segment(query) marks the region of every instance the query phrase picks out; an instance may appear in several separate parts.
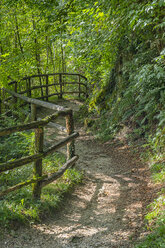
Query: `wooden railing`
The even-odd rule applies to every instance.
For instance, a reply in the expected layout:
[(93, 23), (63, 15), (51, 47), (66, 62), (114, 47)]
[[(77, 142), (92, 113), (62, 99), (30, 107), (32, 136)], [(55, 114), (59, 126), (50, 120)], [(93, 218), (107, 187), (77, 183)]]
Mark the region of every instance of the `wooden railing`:
[[(26, 124), (14, 126), (15, 127), (5, 128), (0, 130), (0, 137), (11, 134), (17, 132), (34, 129), (35, 131), (35, 154), (30, 156), (25, 157), (4, 163), (0, 163), (0, 173), (34, 162), (33, 174), (33, 178), (24, 182), (20, 183), (0, 192), (0, 197), (1, 197), (11, 192), (21, 188), (32, 183), (33, 195), (34, 198), (40, 199), (42, 187), (52, 182), (61, 176), (69, 167), (73, 166), (78, 159), (78, 156), (75, 155), (75, 148), (74, 139), (80, 135), (74, 131), (73, 113), (71, 109), (65, 108), (61, 106), (39, 100), (32, 98), (34, 89), (40, 89), (41, 96), (36, 98), (45, 99), (47, 102), (49, 97), (58, 93), (54, 93), (49, 94), (49, 86), (56, 85), (58, 84), (54, 83), (49, 84), (49, 76), (53, 76), (58, 75), (60, 82), (63, 74), (59, 73), (57, 74), (41, 75), (36, 75), (29, 77), (24, 78), (23, 81), (26, 80), (26, 90), (22, 91), (17, 82), (15, 81), (8, 84), (14, 86), (14, 91), (5, 88), (1, 89), (1, 95), (3, 99), (2, 101), (0, 97), (0, 111), (6, 109), (10, 111), (9, 106), (16, 104), (18, 105), (18, 100), (27, 104), (31, 104), (31, 122)], [(42, 159), (48, 155), (53, 153), (67, 144), (67, 162), (60, 168), (58, 172), (47, 175), (42, 175), (42, 165), (43, 167)], [(52, 125), (57, 128), (66, 132), (68, 136), (54, 145), (49, 148), (44, 149), (44, 127), (48, 125)], [(43, 119), (37, 120), (37, 106), (44, 107), (51, 110), (56, 111), (54, 114), (48, 116)], [(40, 78), (45, 77), (46, 79), (46, 85), (41, 84), (38, 86), (31, 86), (31, 79), (36, 77)], [(52, 122), (61, 116), (66, 118), (66, 128)], [(78, 76), (79, 80), (79, 97), (83, 92), (86, 96), (88, 91), (82, 92), (80, 85), (86, 85), (80, 82), (80, 78), (84, 78), (86, 81), (86, 78), (78, 74), (68, 74), (71, 75)], [(65, 93), (62, 88), (62, 83), (59, 83), (60, 87), (60, 91), (57, 95), (61, 98), (64, 93)], [(47, 89), (44, 93), (42, 90), (44, 87)], [(2, 108), (2, 104), (6, 106)], [(27, 93), (27, 96), (22, 95)]]
[(88, 95), (87, 82), (87, 78), (80, 74), (70, 73), (51, 73), (53, 74), (48, 74), (34, 75), (26, 77), (25, 77), (18, 83), (17, 81), (13, 81), (9, 83), (10, 87), (12, 84), (14, 92), (19, 92), (20, 94), (24, 94), (26, 93), (28, 97), (45, 100), (46, 100), (47, 102), (49, 97), (57, 95), (59, 99), (60, 98), (61, 98), (66, 94), (70, 95), (71, 94), (78, 94), (79, 98), (83, 94), (87, 99)]

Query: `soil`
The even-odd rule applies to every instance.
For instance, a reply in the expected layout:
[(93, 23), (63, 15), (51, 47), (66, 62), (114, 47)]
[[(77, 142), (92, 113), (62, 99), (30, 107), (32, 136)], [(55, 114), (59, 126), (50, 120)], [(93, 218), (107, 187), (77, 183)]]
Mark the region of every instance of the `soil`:
[[(108, 142), (103, 144), (96, 140), (92, 134), (87, 134), (83, 128), (77, 126), (76, 129), (80, 132), (80, 137), (76, 141), (76, 153), (81, 157), (76, 165), (76, 169), (84, 171), (84, 178), (83, 183), (77, 186), (72, 193), (64, 199), (64, 204), (59, 211), (55, 211), (53, 216), (47, 218), (38, 224), (35, 224), (30, 227), (20, 227), (5, 233), (0, 243), (0, 248), (77, 248), (124, 248), (133, 247), (133, 244), (140, 239), (146, 234), (144, 227), (144, 218), (146, 207), (150, 202), (153, 197), (154, 192), (153, 187), (150, 181), (150, 174), (148, 168), (140, 160), (137, 154), (135, 155), (131, 152), (129, 146), (123, 141)], [(53, 142), (53, 128), (48, 128), (47, 133), (50, 138), (48, 142)], [(69, 104), (77, 110), (79, 105), (71, 102)], [(68, 102), (65, 101), (64, 105), (68, 107)]]

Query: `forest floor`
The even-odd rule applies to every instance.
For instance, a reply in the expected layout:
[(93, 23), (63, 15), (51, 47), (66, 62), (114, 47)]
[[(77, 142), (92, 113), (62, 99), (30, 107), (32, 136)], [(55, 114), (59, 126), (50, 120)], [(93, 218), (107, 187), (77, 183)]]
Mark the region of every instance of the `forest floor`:
[[(44, 219), (41, 223), (35, 224), (30, 227), (18, 227), (11, 231), (5, 233), (0, 243), (1, 248), (70, 248), (112, 248), (133, 247), (133, 243), (145, 236), (146, 232), (144, 228), (144, 216), (146, 212), (146, 207), (153, 199), (155, 190), (150, 180), (150, 173), (146, 165), (140, 161), (138, 154), (133, 154), (126, 142), (122, 141), (108, 142), (104, 144), (96, 140), (93, 135), (85, 132), (84, 128), (77, 125), (76, 130), (80, 132), (80, 137), (76, 141), (76, 153), (81, 157), (77, 163), (76, 168), (84, 172), (84, 179), (82, 183), (76, 186), (72, 193), (65, 197), (63, 204), (59, 210), (55, 211), (53, 216)], [(54, 130), (53, 129), (49, 128), (47, 132), (52, 139)], [(71, 102), (70, 106), (77, 110), (80, 106)], [(65, 102), (64, 106), (68, 106), (68, 102)]]

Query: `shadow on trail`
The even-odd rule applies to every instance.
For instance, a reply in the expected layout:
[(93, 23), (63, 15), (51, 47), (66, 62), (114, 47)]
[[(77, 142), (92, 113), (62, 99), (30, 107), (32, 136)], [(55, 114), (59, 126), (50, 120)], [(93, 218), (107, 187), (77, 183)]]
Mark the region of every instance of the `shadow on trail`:
[[(143, 223), (144, 210), (146, 205), (146, 200), (148, 192), (148, 188), (146, 180), (139, 174), (139, 170), (146, 170), (141, 164), (133, 164), (128, 163), (128, 159), (125, 154), (120, 153), (120, 158), (122, 161), (122, 173), (116, 159), (119, 155), (116, 151), (112, 151), (116, 153), (115, 157), (111, 162), (108, 168), (109, 172), (104, 173), (104, 168), (94, 165), (92, 161), (88, 163), (87, 176), (83, 185), (77, 188), (71, 198), (67, 200), (66, 204), (60, 213), (52, 219), (51, 219), (45, 224), (50, 228), (44, 229), (42, 225), (37, 227), (37, 234), (49, 241), (52, 248), (51, 243), (58, 246), (54, 247), (105, 247), (131, 247), (132, 242), (138, 239)], [(98, 156), (97, 150), (93, 155)], [(103, 152), (106, 156), (104, 158), (109, 155)], [(136, 172), (131, 173), (132, 170)]]

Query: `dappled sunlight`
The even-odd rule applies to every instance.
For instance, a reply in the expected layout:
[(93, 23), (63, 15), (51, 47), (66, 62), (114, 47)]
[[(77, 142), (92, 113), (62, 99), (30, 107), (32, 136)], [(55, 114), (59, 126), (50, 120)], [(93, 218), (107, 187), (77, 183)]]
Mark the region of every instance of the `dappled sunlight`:
[[(112, 149), (109, 145), (101, 146), (89, 135), (83, 134), (84, 130), (80, 130), (80, 137), (76, 142), (76, 153), (81, 157), (75, 167), (84, 171), (84, 178), (82, 184), (75, 188), (74, 192), (64, 199), (64, 205), (60, 206), (59, 211), (55, 211), (54, 216), (50, 217), (40, 224), (34, 224), (28, 232), (27, 238), (29, 245), (24, 248), (36, 247), (44, 247), (45, 241), (48, 247), (53, 248), (71, 248), (78, 247), (81, 242), (80, 248), (91, 247), (95, 247), (96, 239), (99, 248), (106, 247), (129, 247), (131, 239), (138, 237), (137, 228), (141, 228), (143, 224), (142, 221), (144, 213), (144, 204), (143, 200), (146, 192), (139, 190), (148, 186), (142, 174), (145, 170), (142, 166), (128, 160), (126, 153), (127, 148), (120, 149), (116, 148)], [(65, 137), (55, 131), (50, 127), (46, 133), (50, 145), (52, 137), (56, 139)], [(19, 239), (23, 243), (25, 230), (19, 230)], [(91, 246), (84, 246), (89, 243)]]
[(86, 243), (90, 238), (90, 242), (94, 242), (95, 238), (99, 239), (100, 245), (102, 242), (113, 245), (116, 247), (125, 243), (129, 243), (129, 237), (133, 237), (134, 233), (136, 230), (137, 226), (141, 225), (142, 211), (143, 206), (140, 200), (128, 200), (127, 191), (130, 187), (132, 191), (136, 185), (137, 186), (138, 182), (133, 183), (133, 178), (127, 177), (121, 174), (110, 177), (96, 172), (96, 177), (92, 174), (92, 181), (88, 180), (83, 188), (81, 187), (75, 191), (72, 197), (72, 203), (74, 207), (71, 212), (69, 209), (67, 214), (65, 213), (67, 206), (65, 209), (55, 221), (48, 223), (49, 231), (42, 227), (36, 226), (37, 230), (39, 230), (41, 235), (50, 235), (51, 239), (64, 245), (67, 244), (74, 244), (83, 239)]

